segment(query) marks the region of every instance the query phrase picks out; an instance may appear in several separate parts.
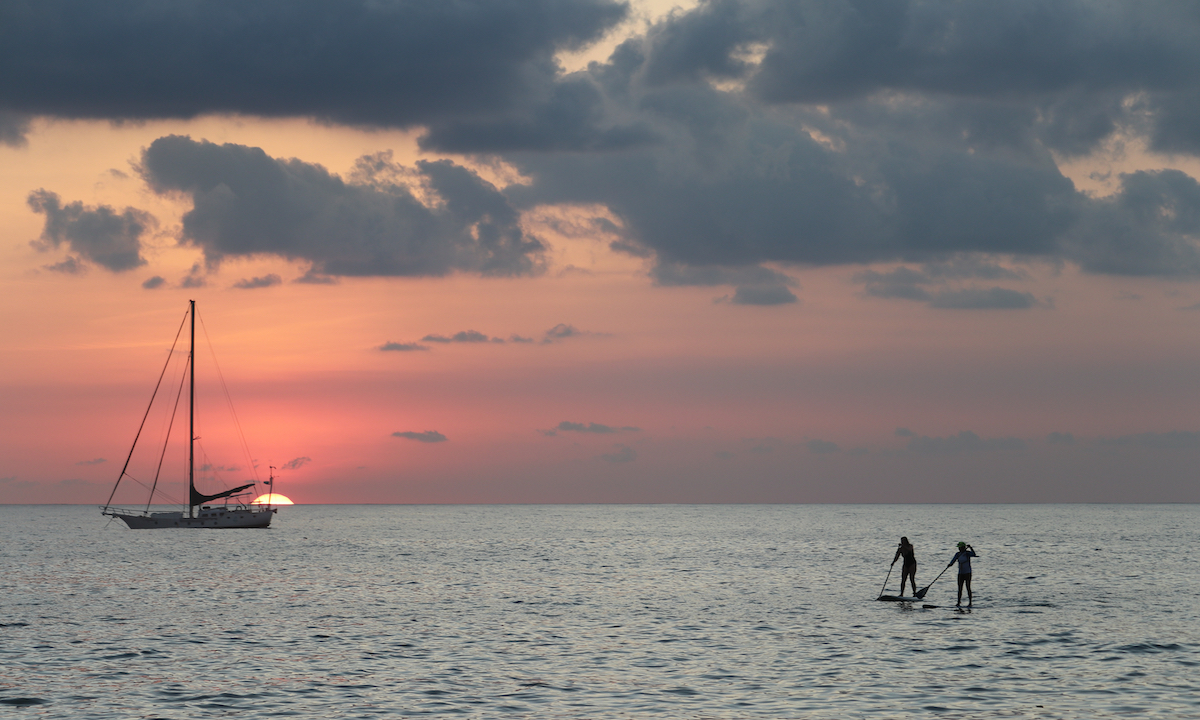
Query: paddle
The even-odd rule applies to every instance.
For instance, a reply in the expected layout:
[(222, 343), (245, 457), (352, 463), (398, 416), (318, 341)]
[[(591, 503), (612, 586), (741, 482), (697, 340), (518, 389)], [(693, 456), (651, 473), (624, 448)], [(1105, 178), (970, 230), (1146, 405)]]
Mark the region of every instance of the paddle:
[(890, 573), (894, 566), (895, 562), (894, 560), (891, 566), (890, 566), (882, 588), (880, 593), (878, 597), (882, 597), (885, 591), (887, 582), (890, 577)]
[(929, 585), (919, 590), (915, 593), (915, 597), (919, 599), (923, 599), (930, 588), (949, 568), (949, 564)]

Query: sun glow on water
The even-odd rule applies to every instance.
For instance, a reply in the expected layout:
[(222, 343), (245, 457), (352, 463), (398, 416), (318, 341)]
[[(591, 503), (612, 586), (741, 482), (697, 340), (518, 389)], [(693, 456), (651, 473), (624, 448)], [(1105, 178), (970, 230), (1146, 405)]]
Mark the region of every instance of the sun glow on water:
[(252, 505), (293, 505), (294, 503), (287, 497), (281, 494), (269, 493), (260, 496), (251, 502)]

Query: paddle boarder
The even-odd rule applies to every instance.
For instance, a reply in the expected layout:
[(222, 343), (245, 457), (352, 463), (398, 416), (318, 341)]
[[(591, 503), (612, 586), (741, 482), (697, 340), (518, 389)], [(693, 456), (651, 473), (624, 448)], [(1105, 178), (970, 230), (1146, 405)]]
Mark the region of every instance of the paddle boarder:
[(948, 565), (947, 569), (957, 563), (959, 564), (957, 585), (958, 591), (956, 606), (961, 607), (961, 598), (964, 584), (967, 590), (969, 608), (973, 603), (973, 595), (971, 587), (972, 569), (970, 559), (977, 556), (971, 545), (961, 541), (957, 545), (958, 550)]
[(915, 574), (917, 566), (914, 551), (914, 547), (909, 541), (907, 537), (901, 537), (892, 564), (893, 567), (896, 561), (903, 557), (904, 561), (902, 567), (902, 578), (900, 596), (904, 597), (904, 590), (906, 579), (911, 585), (911, 589), (915, 593), (917, 589), (915, 579)]

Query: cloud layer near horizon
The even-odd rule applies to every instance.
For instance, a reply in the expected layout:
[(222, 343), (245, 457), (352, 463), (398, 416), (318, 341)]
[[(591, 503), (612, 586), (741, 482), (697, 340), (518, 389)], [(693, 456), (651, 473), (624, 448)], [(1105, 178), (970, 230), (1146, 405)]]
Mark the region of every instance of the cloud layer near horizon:
[[(601, 205), (620, 221), (615, 248), (653, 259), (658, 284), (735, 285), (734, 304), (773, 305), (796, 301), (786, 274), (766, 266), (943, 262), (979, 257), (1071, 262), (1093, 273), (1188, 277), (1200, 274), (1200, 183), (1177, 169), (1146, 169), (1122, 175), (1108, 198), (1086, 196), (1061, 172), (1058, 161), (1134, 140), (1164, 153), (1200, 154), (1200, 14), (1192, 5), (1023, 0), (994, 4), (904, 0), (713, 0), (672, 14), (622, 43), (608, 60), (568, 74), (557, 65), (555, 53), (594, 42), (628, 15), (626, 5), (598, 0), (528, 0), (510, 3), (165, 3), (148, 12), (135, 0), (104, 4), (50, 0), (9, 12), (0, 32), (0, 67), (11, 80), (0, 91), (0, 142), (19, 143), (31, 116), (139, 119), (234, 113), (272, 117), (297, 116), (350, 125), (423, 128), (423, 149), (505, 160), (523, 172), (529, 184), (495, 189), (464, 166), (443, 160), (400, 169), (385, 156), (365, 157), (349, 180), (298, 159), (272, 158), (255, 148), (168, 137), (156, 141), (143, 156), (143, 177), (156, 191), (191, 195), (182, 233), (214, 263), (228, 255), (270, 254), (311, 263), (314, 272), (329, 275), (439, 275), (456, 270), (509, 275), (536, 272), (542, 245), (518, 227), (519, 211), (544, 204)], [(953, 285), (864, 276), (867, 294), (954, 309), (1023, 309), (1041, 304), (1014, 278), (959, 277)], [(420, 203), (411, 183), (430, 188), (444, 205)], [(115, 270), (121, 263), (79, 253)]]

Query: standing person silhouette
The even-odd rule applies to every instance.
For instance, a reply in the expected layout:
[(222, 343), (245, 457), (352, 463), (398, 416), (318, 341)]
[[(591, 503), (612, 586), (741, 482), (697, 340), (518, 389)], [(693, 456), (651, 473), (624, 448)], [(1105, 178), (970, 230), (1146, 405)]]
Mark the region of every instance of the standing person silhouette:
[(957, 545), (958, 550), (946, 568), (950, 568), (957, 561), (959, 565), (957, 586), (958, 592), (956, 605), (961, 607), (961, 598), (964, 584), (967, 590), (969, 608), (973, 603), (973, 595), (971, 586), (972, 570), (970, 558), (978, 556), (970, 545), (960, 541)]
[(902, 578), (900, 596), (904, 596), (904, 589), (906, 579), (910, 582), (912, 590), (915, 593), (917, 589), (915, 578), (915, 574), (917, 566), (914, 551), (914, 547), (909, 541), (907, 537), (901, 537), (896, 553), (892, 562), (893, 567), (897, 560), (903, 557), (904, 561), (902, 565)]

